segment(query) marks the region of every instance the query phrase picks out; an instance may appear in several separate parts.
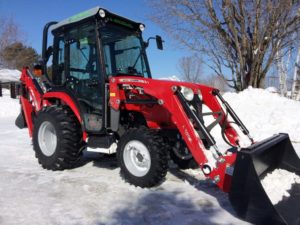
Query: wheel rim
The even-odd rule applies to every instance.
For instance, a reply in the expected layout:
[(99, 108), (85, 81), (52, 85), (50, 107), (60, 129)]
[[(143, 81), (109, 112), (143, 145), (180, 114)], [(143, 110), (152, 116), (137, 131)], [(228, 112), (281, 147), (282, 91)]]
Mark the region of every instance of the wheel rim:
[(57, 138), (56, 131), (54, 127), (50, 122), (46, 121), (42, 123), (38, 132), (38, 138), (39, 146), (43, 154), (47, 156), (50, 156), (54, 154), (57, 144)]
[(135, 176), (140, 177), (141, 177), (147, 174), (150, 169), (151, 165), (151, 159), (150, 154), (148, 148), (141, 142), (136, 140), (128, 142), (125, 146), (123, 156), (124, 162), (126, 167), (129, 171), (129, 172)]

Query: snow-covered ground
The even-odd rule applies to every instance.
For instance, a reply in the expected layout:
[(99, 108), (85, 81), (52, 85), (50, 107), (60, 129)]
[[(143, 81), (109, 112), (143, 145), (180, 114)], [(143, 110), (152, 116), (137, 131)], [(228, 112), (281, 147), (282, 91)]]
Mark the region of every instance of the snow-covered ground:
[[(205, 180), (198, 170), (180, 171), (174, 168), (167, 174), (166, 181), (157, 187), (149, 189), (143, 189), (132, 186), (126, 183), (120, 178), (117, 163), (114, 158), (105, 157), (92, 153), (85, 153), (85, 164), (79, 168), (57, 172), (48, 171), (41, 168), (34, 156), (31, 143), (26, 129), (21, 130), (15, 127), (14, 121), (19, 111), (18, 100), (9, 99), (8, 91), (4, 91), (4, 97), (0, 99), (0, 224), (8, 225), (13, 224), (121, 224), (127, 225), (136, 224), (168, 224), (172, 225), (199, 224), (248, 224), (237, 218), (229, 202), (226, 194), (221, 192), (211, 183)], [(283, 132), (289, 133), (294, 146), (300, 156), (300, 121), (298, 117), (300, 113), (300, 103), (280, 97), (275, 94), (263, 90), (249, 89), (239, 94), (227, 93), (223, 96), (232, 106), (253, 135), (257, 140), (270, 136), (274, 133)], [(218, 142), (221, 137), (217, 137)]]
[(0, 82), (17, 81), (19, 80), (21, 72), (18, 70), (2, 69), (0, 69)]

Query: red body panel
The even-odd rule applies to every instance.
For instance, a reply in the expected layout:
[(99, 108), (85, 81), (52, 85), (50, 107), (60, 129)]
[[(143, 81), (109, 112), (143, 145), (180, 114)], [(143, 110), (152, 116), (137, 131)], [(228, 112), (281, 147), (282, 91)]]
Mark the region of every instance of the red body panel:
[(26, 96), (22, 96), (20, 97), (20, 101), (27, 125), (28, 126), (29, 136), (32, 137), (33, 127), (32, 114), (35, 113), (41, 109), (42, 105), (42, 97), (41, 95), (35, 87), (35, 86), (31, 77), (29, 76), (27, 67), (24, 67), (22, 71), (20, 80), (21, 80), (23, 86), (26, 90)]
[(28, 68), (23, 68), (21, 75), (21, 79), (22, 83), (28, 91), (27, 90), (28, 96), (26, 97), (30, 98), (28, 100), (33, 103), (31, 104), (34, 105), (36, 111), (38, 111), (41, 109), (42, 105), (41, 106), (42, 101), (42, 97), (40, 93), (36, 89), (32, 79), (31, 78), (28, 74)]
[(71, 97), (67, 94), (62, 92), (48, 92), (43, 95), (43, 100), (58, 99), (62, 101), (62, 102), (70, 107), (80, 123), (82, 123), (82, 118), (81, 118), (79, 110), (76, 105), (73, 101)]
[[(78, 108), (69, 95), (63, 92), (48, 92), (43, 95), (43, 103), (49, 102), (47, 100), (55, 99), (59, 99), (62, 103), (70, 107), (74, 114), (78, 120), (81, 125), (83, 123), (82, 120), (79, 109)], [(83, 132), (83, 137), (82, 137), (85, 142), (86, 140), (88, 135), (87, 134), (84, 130)]]

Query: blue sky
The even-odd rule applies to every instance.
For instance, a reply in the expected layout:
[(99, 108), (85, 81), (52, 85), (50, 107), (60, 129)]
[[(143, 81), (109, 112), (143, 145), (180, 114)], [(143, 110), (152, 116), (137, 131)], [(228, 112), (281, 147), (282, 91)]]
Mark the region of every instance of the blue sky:
[(147, 51), (153, 77), (164, 77), (174, 75), (179, 75), (178, 66), (177, 66), (179, 58), (190, 55), (190, 53), (177, 45), (155, 24), (148, 18), (151, 14), (151, 10), (147, 5), (146, 0), (128, 0), (124, 1), (118, 0), (50, 0), (45, 1), (41, 0), (0, 0), (0, 16), (12, 16), (17, 24), (22, 28), (28, 45), (34, 47), (39, 53), (41, 52), (42, 34), (43, 26), (50, 21), (59, 21), (85, 10), (92, 8), (96, 6), (100, 6), (115, 13), (146, 24), (146, 28), (144, 32), (144, 39), (157, 34), (161, 35), (165, 41), (163, 51), (156, 49), (155, 41), (151, 44)]

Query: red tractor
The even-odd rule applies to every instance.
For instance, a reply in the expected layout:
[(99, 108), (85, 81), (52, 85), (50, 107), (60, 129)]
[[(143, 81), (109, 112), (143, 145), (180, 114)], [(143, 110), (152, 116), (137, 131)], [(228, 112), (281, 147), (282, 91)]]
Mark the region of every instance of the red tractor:
[[(272, 224), (293, 224), (299, 221), (299, 211), (295, 205), (295, 196), (299, 196), (299, 185), (293, 194), (279, 205), (273, 206), (259, 181), (273, 169), (282, 168), (300, 174), (300, 161), (291, 144), (287, 134), (279, 134), (258, 143), (254, 142), (247, 129), (217, 89), (199, 84), (173, 81), (167, 81), (152, 79), (146, 52), (150, 39), (155, 39), (159, 49), (163, 49), (161, 36), (150, 38), (145, 43), (142, 38), (144, 24), (135, 22), (112, 13), (102, 8), (96, 7), (57, 23), (52, 21), (46, 25), (43, 32), (42, 63), (40, 68), (36, 67), (35, 74), (42, 70), (42, 77), (37, 77), (27, 68), (23, 69), (21, 77), (21, 113), (15, 122), (19, 128), (27, 127), (32, 138), (36, 157), (43, 168), (51, 170), (61, 170), (76, 167), (86, 147), (107, 154), (116, 153), (122, 176), (131, 184), (142, 187), (151, 187), (160, 183), (167, 173), (169, 156), (181, 168), (199, 167), (206, 177), (210, 178), (218, 187), (229, 194), (230, 201), (240, 217), (255, 223)], [(210, 131), (216, 125), (220, 125), (224, 139), (232, 148), (220, 152)], [(241, 148), (239, 135), (232, 125), (235, 122), (252, 143), (248, 148)], [(203, 117), (208, 114), (201, 111), (204, 104), (210, 109), (215, 121), (209, 125), (205, 124)], [(53, 42), (49, 47), (47, 42), (49, 28), (53, 36)], [(289, 213), (285, 212), (285, 207), (289, 207)]]

